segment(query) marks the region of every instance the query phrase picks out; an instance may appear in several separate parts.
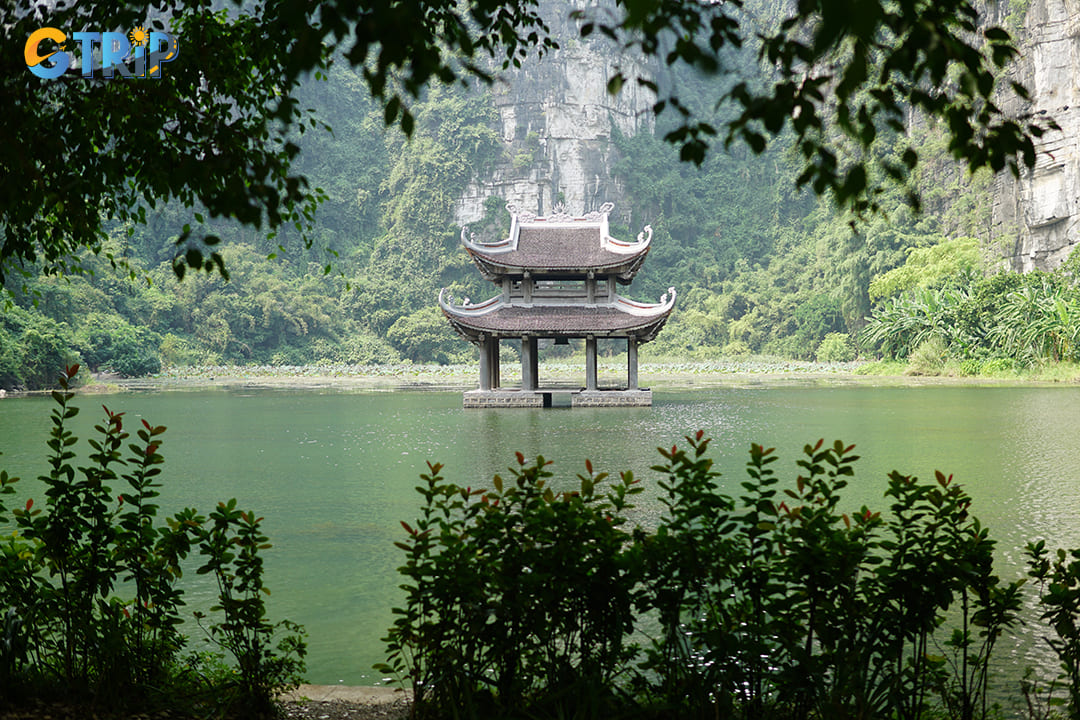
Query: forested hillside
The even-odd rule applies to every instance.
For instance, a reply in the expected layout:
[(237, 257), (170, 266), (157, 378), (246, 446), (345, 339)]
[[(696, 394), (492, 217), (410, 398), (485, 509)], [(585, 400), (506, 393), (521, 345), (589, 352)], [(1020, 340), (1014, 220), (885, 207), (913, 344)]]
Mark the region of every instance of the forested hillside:
[[(177, 207), (156, 207), (143, 225), (113, 227), (112, 256), (127, 260), (117, 270), (106, 255), (85, 258), (86, 275), (63, 278), (9, 273), (7, 306), (0, 317), (0, 388), (45, 386), (60, 365), (78, 360), (90, 368), (135, 376), (185, 364), (358, 364), (473, 361), (473, 349), (450, 331), (435, 302), (439, 287), (450, 287), (457, 296), (484, 297), (491, 294), (459, 247), (453, 209), (468, 185), (507, 158), (494, 105), (484, 89), (434, 88), (416, 108), (416, 129), (410, 140), (387, 128), (356, 71), (339, 62), (324, 81), (305, 84), (304, 100), (333, 130), (310, 129), (296, 137), (302, 149), (298, 169), (326, 194), (316, 219), (315, 244), (309, 249), (287, 231), (270, 238), (253, 230), (204, 219), (210, 230), (230, 240), (223, 252), (231, 279), (195, 274), (177, 282), (171, 266), (175, 240), (194, 219)], [(652, 251), (630, 293), (653, 301), (670, 285), (680, 290), (675, 316), (657, 340), (643, 349), (646, 355), (695, 359), (756, 354), (835, 360), (883, 354), (905, 358), (949, 319), (918, 320), (917, 297), (966, 285), (995, 270), (996, 239), (990, 236), (988, 176), (969, 177), (951, 162), (942, 134), (934, 125), (915, 121), (902, 138), (881, 133), (872, 149), (882, 157), (896, 156), (912, 141), (922, 148), (922, 162), (907, 189), (894, 187), (879, 199), (883, 212), (857, 220), (808, 191), (797, 191), (794, 149), (782, 139), (758, 156), (744, 146), (709, 154), (701, 167), (679, 162), (677, 151), (662, 139), (678, 118), (660, 115), (654, 132), (610, 137), (620, 157), (613, 171), (626, 192), (631, 221), (614, 233), (629, 239), (647, 222), (655, 229)], [(985, 340), (985, 317), (964, 340), (941, 336), (942, 352), (982, 358), (1046, 356)], [(666, 79), (706, 112), (719, 80), (676, 68)], [(477, 233), (496, 236), (508, 227), (507, 198), (490, 197)], [(724, 70), (740, 77), (758, 72), (750, 47)], [(884, 312), (902, 318), (895, 322), (932, 329), (918, 332), (882, 326)], [(908, 188), (921, 196), (922, 213), (912, 211)], [(535, 158), (514, 156), (524, 167)], [(1068, 356), (1059, 346), (1050, 356)]]

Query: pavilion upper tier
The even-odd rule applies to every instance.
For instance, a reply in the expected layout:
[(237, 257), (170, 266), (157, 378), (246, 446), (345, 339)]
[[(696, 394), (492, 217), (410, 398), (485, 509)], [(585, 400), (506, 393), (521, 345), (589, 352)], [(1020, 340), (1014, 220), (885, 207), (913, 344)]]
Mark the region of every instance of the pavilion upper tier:
[(513, 216), (510, 232), (506, 239), (493, 243), (478, 243), (463, 229), (461, 241), (486, 280), (501, 283), (506, 278), (517, 280), (529, 277), (539, 280), (576, 280), (591, 277), (611, 277), (621, 284), (629, 284), (642, 264), (650, 247), (652, 231), (648, 226), (633, 242), (624, 242), (611, 237), (608, 228), (608, 216), (614, 205), (606, 202), (599, 210), (575, 217), (561, 211), (545, 217), (519, 211), (511, 205), (507, 206)]

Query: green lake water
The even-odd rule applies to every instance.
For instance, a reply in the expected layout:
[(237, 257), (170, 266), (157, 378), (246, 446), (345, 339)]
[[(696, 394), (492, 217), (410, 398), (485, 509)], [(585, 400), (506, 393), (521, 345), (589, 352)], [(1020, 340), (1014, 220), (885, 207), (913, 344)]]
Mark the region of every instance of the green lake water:
[[(76, 426), (82, 439), (101, 416), (100, 404), (166, 427), (163, 510), (170, 513), (186, 505), (209, 511), (217, 500), (233, 497), (262, 516), (274, 546), (267, 556), (272, 615), (304, 623), (309, 633), (308, 679), (314, 683), (368, 685), (382, 681), (370, 666), (383, 658), (379, 639), (392, 620), (390, 609), (398, 601), (399, 519), (412, 520), (418, 503), (413, 487), (427, 460), (443, 462), (446, 476), (462, 485), (489, 486), (491, 476), (512, 464), (514, 450), (555, 460), (556, 481), (571, 482), (588, 457), (599, 470), (633, 469), (649, 486), (633, 519), (648, 526), (658, 512), (650, 466), (658, 461), (657, 445), (668, 446), (700, 428), (713, 437), (713, 455), (733, 490), (740, 479), (750, 441), (778, 447), (782, 476), (794, 477), (794, 462), (803, 445), (822, 437), (856, 444), (861, 456), (845, 505), (884, 509), (884, 477), (891, 469), (930, 478), (936, 468), (954, 475), (974, 496), (973, 510), (998, 541), (999, 573), (1010, 579), (1021, 574), (1024, 543), (1040, 536), (1053, 545), (1080, 546), (1080, 389), (979, 387), (767, 387), (655, 392), (653, 408), (514, 410), (462, 410), (459, 392), (339, 392), (268, 390), (181, 391), (81, 397)], [(41, 496), (31, 479), (43, 471), (51, 399), (37, 397), (0, 400), (0, 466), (23, 477), (19, 494)], [(1037, 644), (1038, 627), (1030, 624), (1004, 645), (1015, 665), (1046, 661)], [(205, 607), (212, 601), (210, 585), (189, 573), (188, 604)]]

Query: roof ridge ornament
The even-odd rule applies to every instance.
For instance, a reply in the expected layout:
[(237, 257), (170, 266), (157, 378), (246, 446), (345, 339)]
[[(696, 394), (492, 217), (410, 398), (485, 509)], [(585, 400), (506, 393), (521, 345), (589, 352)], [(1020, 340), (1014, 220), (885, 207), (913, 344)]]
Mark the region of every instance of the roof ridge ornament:
[(601, 205), (599, 209), (585, 214), (583, 217), (586, 221), (591, 221), (595, 222), (605, 220), (614, 208), (614, 203), (610, 202), (606, 202)]
[(536, 213), (529, 212), (524, 210), (520, 210), (513, 202), (507, 202), (505, 206), (512, 217), (517, 219), (519, 224), (530, 223), (534, 221), (537, 217)]
[(549, 215), (541, 216), (536, 213), (520, 209), (513, 202), (507, 202), (505, 207), (512, 217), (517, 219), (519, 224), (530, 224), (536, 222), (538, 218), (548, 223), (597, 222), (601, 222), (607, 219), (614, 208), (614, 202), (605, 202), (596, 210), (578, 215), (570, 213), (563, 202), (556, 203)]
[(651, 225), (645, 225), (642, 232), (639, 233), (636, 238), (638, 243), (651, 242), (653, 235), (653, 230)]
[(547, 220), (551, 222), (569, 222), (575, 219), (566, 209), (565, 203), (559, 202), (553, 206), (551, 215), (547, 216)]

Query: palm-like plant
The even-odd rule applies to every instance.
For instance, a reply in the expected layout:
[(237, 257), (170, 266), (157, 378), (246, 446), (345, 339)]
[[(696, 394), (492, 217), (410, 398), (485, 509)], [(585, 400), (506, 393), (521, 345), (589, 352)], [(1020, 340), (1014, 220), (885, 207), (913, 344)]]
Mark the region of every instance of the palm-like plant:
[(873, 347), (878, 347), (885, 356), (893, 358), (907, 358), (917, 346), (933, 337), (939, 337), (949, 346), (954, 346), (964, 349), (972, 347), (980, 342), (979, 332), (960, 321), (961, 312), (970, 301), (970, 295), (966, 290), (954, 288), (936, 289), (921, 288), (886, 300), (870, 317), (862, 336), (863, 341)]
[(1080, 348), (1080, 297), (1074, 287), (1044, 281), (1007, 294), (1005, 302), (995, 315), (991, 338), (1005, 354), (1027, 362), (1043, 359), (1058, 361), (1078, 359)]

